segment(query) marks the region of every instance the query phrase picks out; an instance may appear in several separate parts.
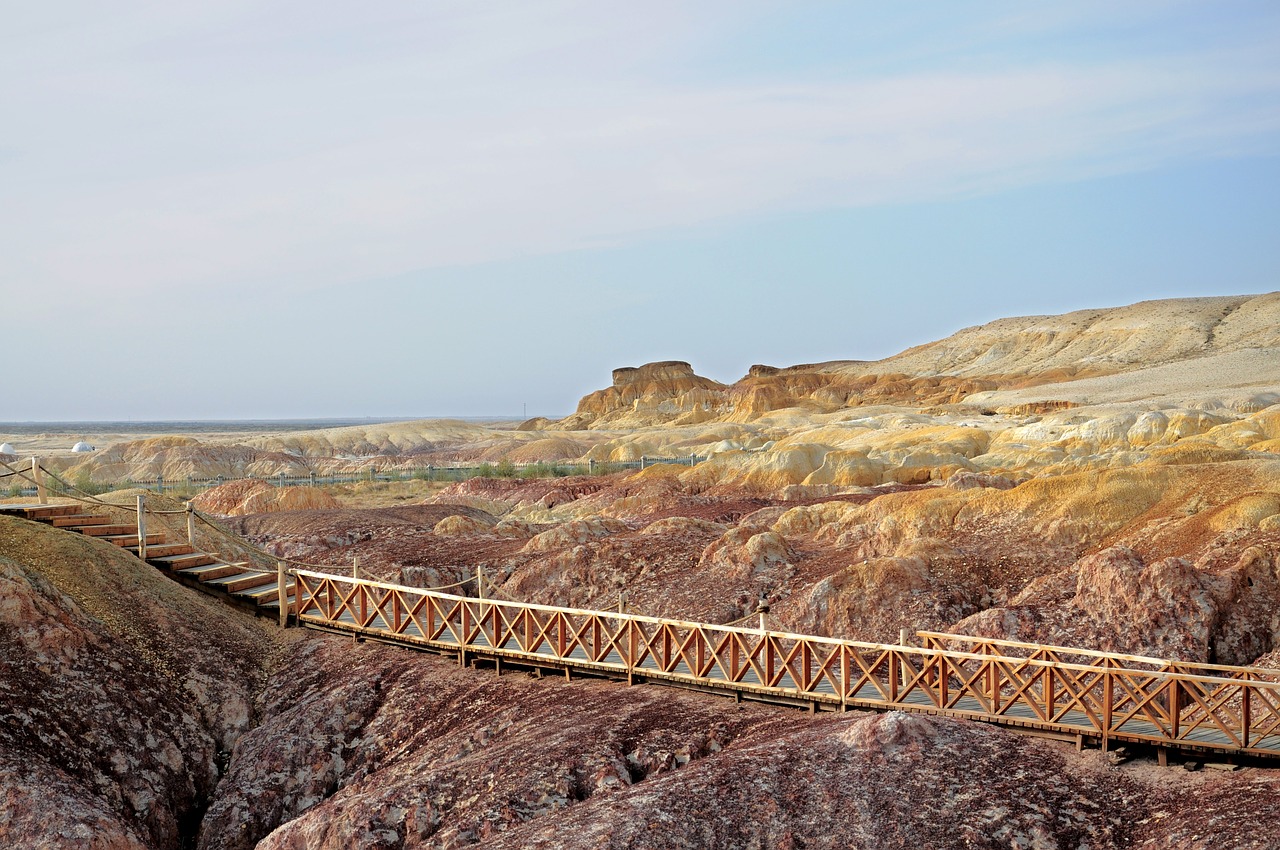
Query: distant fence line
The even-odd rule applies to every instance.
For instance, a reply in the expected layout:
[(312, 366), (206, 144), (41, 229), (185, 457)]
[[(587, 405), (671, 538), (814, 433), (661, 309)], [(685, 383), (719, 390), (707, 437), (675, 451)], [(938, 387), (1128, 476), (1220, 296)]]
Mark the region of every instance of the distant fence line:
[[(368, 482), (392, 482), (414, 480), (441, 482), (455, 482), (477, 477), (565, 477), (573, 475), (587, 475), (646, 468), (658, 464), (671, 464), (691, 466), (706, 460), (705, 456), (690, 455), (676, 458), (642, 456), (639, 460), (628, 461), (546, 462), (499, 462), (465, 466), (424, 466), (377, 470), (372, 465), (361, 471), (321, 475), (313, 472), (303, 475), (281, 473), (276, 475), (190, 476), (179, 478), (127, 479), (116, 482), (117, 487), (146, 489), (158, 493), (205, 490), (235, 480), (258, 480), (282, 487), (311, 487)], [(35, 495), (35, 487), (13, 488), (22, 496)]]

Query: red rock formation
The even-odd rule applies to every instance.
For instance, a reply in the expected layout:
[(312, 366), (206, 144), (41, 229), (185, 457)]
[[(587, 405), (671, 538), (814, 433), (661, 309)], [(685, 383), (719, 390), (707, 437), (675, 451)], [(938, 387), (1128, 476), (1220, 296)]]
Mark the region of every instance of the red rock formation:
[(270, 656), (269, 638), (239, 613), (177, 585), (114, 546), (20, 520), (0, 517), (0, 818), (0, 844), (7, 847), (161, 848), (193, 840), (205, 805), (210, 800), (235, 739), (252, 723), (251, 705), (264, 660)]
[[(249, 709), (257, 662), (271, 650), (241, 639), (230, 610), (192, 611), (210, 602), (144, 569), (110, 546), (16, 521), (0, 526), (0, 574), (34, 554), (61, 568), (42, 585), (28, 566), (0, 600), (0, 629), (18, 641), (18, 666), (0, 668), (6, 703), (67, 731), (47, 753), (36, 722), (0, 719), (0, 763), (20, 781), (0, 780), (0, 834), (37, 846), (57, 835), (98, 835), (100, 847), (171, 847), (209, 802), (198, 841), (203, 848), (492, 847), (1129, 847), (1149, 840), (1179, 846), (1241, 846), (1280, 839), (1269, 809), (1280, 781), (1262, 771), (1207, 775), (1113, 768), (1093, 754), (963, 722), (907, 715), (809, 715), (660, 688), (465, 670), (432, 655), (294, 631), (280, 645), (278, 670)], [(797, 504), (738, 494), (693, 492), (677, 477), (646, 474), (578, 480), (466, 482), (441, 498), (486, 498), (505, 521), (471, 507), (437, 504), (386, 509), (280, 512), (233, 519), (232, 527), (268, 548), (346, 568), (355, 554), (370, 574), (428, 586), (471, 580), (480, 566), (499, 592), (532, 601), (612, 608), (623, 590), (632, 611), (725, 621), (750, 613), (764, 592), (774, 627), (893, 640), (899, 628), (961, 625), (977, 632), (1219, 660), (1247, 660), (1271, 648), (1280, 608), (1275, 569), (1280, 530), (1262, 529), (1271, 502), (1255, 486), (1269, 466), (1251, 463), (1022, 483), (959, 475), (950, 487), (896, 487)], [(538, 546), (497, 532), (534, 514), (546, 518)], [(111, 619), (131, 593), (151, 603), (140, 622)], [(104, 682), (98, 659), (155, 672)], [(434, 531), (451, 516), (474, 520), (475, 534), (451, 537)], [(106, 728), (88, 733), (79, 706), (105, 705)], [(56, 700), (47, 710), (21, 692), (33, 675)], [(130, 811), (129, 793), (151, 801), (144, 816)], [(215, 790), (220, 749), (234, 751)], [(156, 689), (150, 679), (171, 677), (172, 690)], [(86, 570), (94, 552), (111, 561)], [(21, 783), (45, 790), (47, 805)], [(138, 751), (137, 735), (157, 745)]]

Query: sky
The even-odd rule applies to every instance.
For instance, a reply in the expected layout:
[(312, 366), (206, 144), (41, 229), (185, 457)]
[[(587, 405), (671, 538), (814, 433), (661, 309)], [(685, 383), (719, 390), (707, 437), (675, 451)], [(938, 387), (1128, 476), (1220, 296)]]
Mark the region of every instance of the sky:
[(0, 340), (0, 421), (567, 415), (583, 394), (608, 385), (612, 368), (686, 359), (699, 374), (730, 383), (755, 365), (880, 358), (994, 318), (1116, 306), (1157, 298), (1257, 293), (1280, 289), (1280, 3), (1266, 2), (844, 2), (523, 0), (519, 2), (142, 2), (0, 3)]

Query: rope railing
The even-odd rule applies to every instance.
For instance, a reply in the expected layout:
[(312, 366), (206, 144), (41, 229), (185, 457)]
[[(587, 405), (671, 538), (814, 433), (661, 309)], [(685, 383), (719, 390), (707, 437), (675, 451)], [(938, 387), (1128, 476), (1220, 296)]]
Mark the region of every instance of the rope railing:
[[(310, 471), (304, 474), (287, 473), (252, 475), (232, 475), (139, 478), (127, 478), (116, 481), (117, 485), (155, 490), (161, 492), (205, 489), (235, 480), (255, 480), (287, 486), (326, 486), (336, 484), (352, 484), (367, 481), (387, 482), (420, 479), (431, 481), (440, 480), (458, 481), (484, 474), (503, 476), (503, 461), (469, 465), (414, 466), (379, 470), (375, 468), (320, 474)], [(638, 460), (616, 461), (574, 460), (540, 461), (512, 463), (508, 466), (515, 476), (532, 469), (545, 468), (553, 475), (592, 474), (603, 472), (642, 469), (659, 464), (695, 465), (706, 460), (705, 456), (689, 455), (676, 457), (644, 456)]]
[[(238, 535), (232, 533), (196, 509), (190, 501), (185, 508), (164, 510), (146, 507), (143, 500), (142, 505), (148, 516), (185, 515), (202, 524), (238, 548), (245, 549), (266, 561), (281, 563), (290, 567), (324, 571), (342, 570), (347, 566), (330, 563), (312, 563), (268, 552)], [(482, 597), (487, 591), (511, 602), (520, 603), (521, 599), (517, 599), (489, 580), (485, 580), (483, 569), (472, 579), (464, 579), (422, 590), (452, 590), (475, 582), (477, 593)], [(764, 628), (763, 611), (755, 611), (721, 625), (733, 626), (759, 617)], [(634, 613), (628, 604), (626, 591), (620, 591), (615, 604), (619, 612)], [(87, 499), (101, 506), (117, 509), (128, 509), (123, 506), (103, 501), (86, 493)], [(71, 489), (76, 489), (58, 476), (49, 472), (52, 477)], [(195, 545), (196, 539), (188, 525), (188, 543)], [(22, 475), (29, 480), (33, 480), (19, 471), (11, 471), (15, 475)], [(261, 572), (270, 572), (265, 566)]]
[[(343, 564), (313, 564), (300, 559), (271, 553), (223, 528), (201, 512), (191, 508), (191, 513), (198, 521), (238, 546), (257, 554), (263, 558), (277, 563), (299, 568), (324, 571), (327, 575), (331, 570), (351, 568)], [(461, 587), (473, 582), (475, 578), (466, 578), (450, 584), (420, 589), (424, 590), (441, 591)], [(358, 567), (356, 563), (351, 567)]]

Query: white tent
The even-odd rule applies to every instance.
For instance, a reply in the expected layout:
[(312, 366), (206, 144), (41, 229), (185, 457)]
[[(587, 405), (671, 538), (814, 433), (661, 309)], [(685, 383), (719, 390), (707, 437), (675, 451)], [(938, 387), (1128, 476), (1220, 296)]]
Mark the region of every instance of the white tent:
[(72, 447), (71, 451), (77, 453), (83, 453), (92, 452), (95, 450), (93, 446), (83, 441), (82, 442), (78, 442)]
[(13, 455), (17, 455), (16, 449), (10, 443), (4, 442), (6, 443), (0, 443), (0, 454)]

